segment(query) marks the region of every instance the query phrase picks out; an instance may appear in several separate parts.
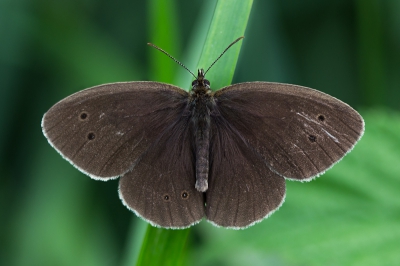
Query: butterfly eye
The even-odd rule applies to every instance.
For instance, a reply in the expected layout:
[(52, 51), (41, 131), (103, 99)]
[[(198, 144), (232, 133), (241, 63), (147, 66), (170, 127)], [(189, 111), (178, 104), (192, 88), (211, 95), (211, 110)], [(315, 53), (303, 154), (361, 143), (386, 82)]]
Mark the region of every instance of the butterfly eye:
[(163, 200), (166, 202), (169, 202), (170, 200), (170, 198), (168, 194), (164, 194), (163, 196)]
[(325, 116), (323, 115), (319, 115), (318, 118), (319, 121), (323, 122), (325, 120)]
[(309, 135), (308, 140), (309, 138), (309, 141), (313, 143), (316, 142), (316, 136), (312, 135)]
[(87, 135), (88, 140), (94, 140), (95, 138), (95, 134), (92, 132)]
[(187, 191), (183, 191), (181, 194), (181, 198), (185, 200), (187, 200), (189, 197), (189, 193)]
[(85, 112), (83, 112), (79, 115), (79, 119), (82, 121), (86, 120), (88, 118), (88, 114)]

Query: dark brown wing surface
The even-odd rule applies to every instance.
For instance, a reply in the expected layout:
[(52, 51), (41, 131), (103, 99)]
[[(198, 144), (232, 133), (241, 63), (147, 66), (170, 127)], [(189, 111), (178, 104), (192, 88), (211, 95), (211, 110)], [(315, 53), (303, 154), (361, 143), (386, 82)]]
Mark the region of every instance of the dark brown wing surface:
[(237, 132), (246, 143), (264, 159), (270, 170), (284, 177), (297, 180), (310, 180), (327, 170), (353, 148), (364, 132), (364, 122), (362, 118), (356, 111), (346, 104), (335, 98), (318, 91), (300, 86), (285, 84), (261, 82), (253, 82), (231, 85), (215, 93), (219, 114), (228, 122), (233, 131)]
[(132, 171), (121, 177), (119, 190), (120, 197), (127, 206), (153, 225), (169, 228), (185, 228), (198, 222), (205, 216), (205, 210), (203, 193), (199, 192), (195, 189), (195, 163), (193, 149), (190, 139), (193, 135), (188, 127), (189, 117), (183, 117), (181, 120), (171, 124), (153, 144), (139, 161)]
[(96, 179), (106, 180), (111, 178), (115, 178), (129, 171), (137, 160), (150, 146), (165, 129), (179, 120), (187, 104), (188, 93), (174, 86), (153, 82), (128, 82), (108, 84), (90, 88), (74, 94), (55, 104), (44, 116), (42, 122), (42, 129), (50, 144), (65, 158), (81, 171)]
[(233, 228), (244, 228), (260, 221), (268, 216), (274, 211), (283, 203), (285, 195), (285, 179), (269, 169), (263, 158), (249, 147), (238, 131), (232, 127), (231, 123), (221, 116), (212, 116), (211, 126), (211, 139), (209, 188), (206, 193), (206, 218), (215, 225)]

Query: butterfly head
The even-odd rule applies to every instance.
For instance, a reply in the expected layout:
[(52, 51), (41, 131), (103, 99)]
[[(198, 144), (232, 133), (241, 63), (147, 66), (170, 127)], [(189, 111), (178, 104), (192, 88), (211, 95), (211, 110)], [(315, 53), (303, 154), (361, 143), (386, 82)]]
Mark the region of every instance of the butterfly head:
[(192, 83), (192, 91), (196, 93), (202, 93), (200, 92), (207, 93), (212, 90), (210, 90), (210, 82), (206, 79), (205, 78), (205, 74), (204, 69), (199, 69), (197, 78)]

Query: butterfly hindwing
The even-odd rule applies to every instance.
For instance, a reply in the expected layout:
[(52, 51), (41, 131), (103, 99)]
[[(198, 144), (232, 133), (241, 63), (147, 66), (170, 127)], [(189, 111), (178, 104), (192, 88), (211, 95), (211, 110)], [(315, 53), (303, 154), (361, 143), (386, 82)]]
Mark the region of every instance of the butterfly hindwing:
[(195, 189), (195, 162), (193, 150), (193, 143), (191, 139), (193, 135), (190, 131), (189, 122), (190, 117), (186, 116), (172, 123), (167, 129), (163, 131), (161, 136), (155, 140), (151, 146), (130, 172), (121, 177), (119, 190), (120, 197), (127, 206), (153, 225), (160, 226), (166, 228), (184, 228), (192, 225), (200, 221), (205, 215), (204, 197), (203, 193), (199, 192)]
[(250, 148), (246, 142), (223, 116), (212, 116), (211, 125), (210, 165), (209, 187), (206, 193), (206, 213), (207, 219), (215, 225), (232, 228), (244, 228), (262, 220), (271, 214), (283, 203), (285, 195), (285, 182), (284, 178), (270, 170), (263, 158)]

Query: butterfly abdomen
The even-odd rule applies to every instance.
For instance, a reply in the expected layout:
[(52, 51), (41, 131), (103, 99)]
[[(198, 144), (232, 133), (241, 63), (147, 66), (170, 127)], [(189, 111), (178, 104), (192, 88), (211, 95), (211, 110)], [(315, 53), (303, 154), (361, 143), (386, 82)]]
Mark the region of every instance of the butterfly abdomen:
[(195, 144), (196, 175), (196, 182), (195, 187), (198, 191), (202, 192), (206, 192), (208, 188), (209, 164), (210, 131), (210, 112), (209, 107), (211, 100), (211, 95), (205, 91), (207, 91), (204, 87), (201, 89), (195, 90), (192, 100), (192, 121)]

